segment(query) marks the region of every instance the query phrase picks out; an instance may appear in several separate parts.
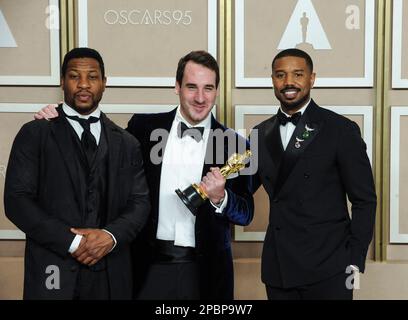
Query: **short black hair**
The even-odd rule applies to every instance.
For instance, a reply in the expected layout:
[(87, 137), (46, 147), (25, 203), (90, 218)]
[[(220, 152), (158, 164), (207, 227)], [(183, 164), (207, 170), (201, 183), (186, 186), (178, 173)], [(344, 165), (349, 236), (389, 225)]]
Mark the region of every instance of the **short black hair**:
[(277, 60), (284, 57), (296, 57), (303, 58), (305, 61), (311, 72), (313, 72), (314, 67), (312, 59), (309, 54), (302, 50), (294, 48), (290, 48), (292, 49), (287, 49), (282, 51), (277, 54), (273, 60), (272, 65), (272, 71), (276, 60)]
[(85, 47), (80, 47), (82, 48), (75, 48), (70, 51), (65, 55), (61, 69), (61, 76), (64, 77), (66, 73), (68, 64), (70, 60), (80, 58), (91, 58), (97, 60), (99, 64), (102, 76), (102, 78), (105, 78), (105, 72), (104, 63), (102, 58), (98, 51), (94, 49), (89, 48)]
[(181, 85), (184, 74), (184, 71), (187, 63), (190, 61), (208, 68), (216, 73), (216, 85), (217, 89), (220, 81), (219, 67), (217, 62), (213, 56), (207, 52), (202, 50), (197, 51), (193, 51), (189, 53), (180, 59), (178, 65), (176, 76), (176, 81)]

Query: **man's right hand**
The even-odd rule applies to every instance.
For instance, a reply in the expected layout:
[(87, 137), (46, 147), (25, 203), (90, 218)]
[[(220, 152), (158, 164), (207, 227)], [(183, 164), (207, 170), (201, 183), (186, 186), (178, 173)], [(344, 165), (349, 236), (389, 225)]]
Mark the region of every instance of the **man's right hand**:
[(34, 113), (34, 118), (38, 120), (45, 119), (47, 120), (58, 117), (58, 113), (56, 110), (56, 109), (58, 105), (56, 104), (51, 104), (44, 107), (39, 111), (35, 114)]
[(77, 261), (83, 264), (90, 266), (94, 265), (96, 263), (111, 251), (114, 246), (114, 241), (111, 234), (103, 230), (97, 229), (79, 229), (71, 228), (72, 232), (78, 235), (82, 235), (82, 239), (78, 248), (72, 255)]

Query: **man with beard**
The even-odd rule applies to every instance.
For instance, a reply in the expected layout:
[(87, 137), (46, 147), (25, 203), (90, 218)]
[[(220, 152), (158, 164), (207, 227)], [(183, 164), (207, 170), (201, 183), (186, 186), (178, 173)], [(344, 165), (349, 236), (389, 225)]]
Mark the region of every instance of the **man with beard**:
[[(376, 206), (376, 196), (371, 167), (366, 152), (366, 146), (360, 135), (357, 124), (340, 115), (319, 107), (309, 96), (315, 80), (312, 60), (308, 54), (298, 49), (289, 49), (279, 53), (274, 59), (272, 65), (272, 77), (275, 95), (281, 104), (277, 115), (272, 117), (255, 127), (259, 140), (259, 158), (258, 173), (254, 180), (254, 193), (261, 183), (268, 193), (270, 202), (270, 216), (262, 256), (262, 280), (265, 284), (267, 293), (269, 299), (353, 299), (352, 276), (364, 271), (367, 250), (372, 237)], [(352, 219), (348, 213), (347, 196), (352, 205)]]
[(66, 54), (61, 71), (61, 86), (64, 92), (64, 103), (57, 108), (58, 117), (50, 121), (38, 120), (27, 123), (22, 127), (14, 141), (7, 170), (4, 197), (6, 216), (25, 233), (27, 238), (25, 260), (24, 299), (130, 299), (132, 294), (132, 279), (130, 245), (145, 224), (150, 210), (149, 194), (144, 172), (140, 143), (127, 132), (114, 124), (100, 111), (99, 106), (106, 82), (102, 57), (95, 50), (87, 48), (77, 48)]

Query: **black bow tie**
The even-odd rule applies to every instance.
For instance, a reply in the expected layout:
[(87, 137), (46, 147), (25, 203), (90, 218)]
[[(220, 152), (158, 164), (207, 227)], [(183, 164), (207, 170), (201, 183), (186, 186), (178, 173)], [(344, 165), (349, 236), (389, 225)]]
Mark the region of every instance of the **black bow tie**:
[(277, 115), (278, 120), (280, 124), (280, 125), (285, 126), (288, 122), (292, 122), (295, 126), (297, 125), (301, 117), (301, 112), (297, 112), (290, 117), (287, 117), (279, 108)]
[(179, 138), (182, 138), (187, 135), (194, 139), (198, 142), (202, 139), (204, 131), (204, 127), (188, 127), (184, 122), (180, 122), (177, 129), (177, 133)]

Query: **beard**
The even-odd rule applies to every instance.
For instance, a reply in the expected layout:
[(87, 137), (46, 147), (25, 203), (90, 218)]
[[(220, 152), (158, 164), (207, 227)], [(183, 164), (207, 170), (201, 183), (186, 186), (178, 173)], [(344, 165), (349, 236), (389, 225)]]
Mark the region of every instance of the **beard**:
[(78, 106), (78, 104), (76, 102), (75, 96), (70, 99), (65, 101), (69, 106), (77, 112), (82, 115), (87, 115), (93, 112), (98, 106), (101, 99), (101, 96), (99, 99), (95, 99), (94, 95), (92, 95), (91, 98), (91, 102), (89, 106)]
[(91, 113), (97, 108), (98, 104), (93, 101), (91, 105), (88, 107), (78, 107), (74, 100), (73, 103), (70, 105), (72, 109), (73, 109), (79, 113), (79, 114), (86, 115)]
[(280, 96), (276, 96), (278, 100), (279, 100), (284, 111), (296, 111), (300, 109), (301, 109), (304, 105), (310, 98), (310, 94), (308, 94), (298, 100), (291, 102), (286, 101), (280, 98)]

